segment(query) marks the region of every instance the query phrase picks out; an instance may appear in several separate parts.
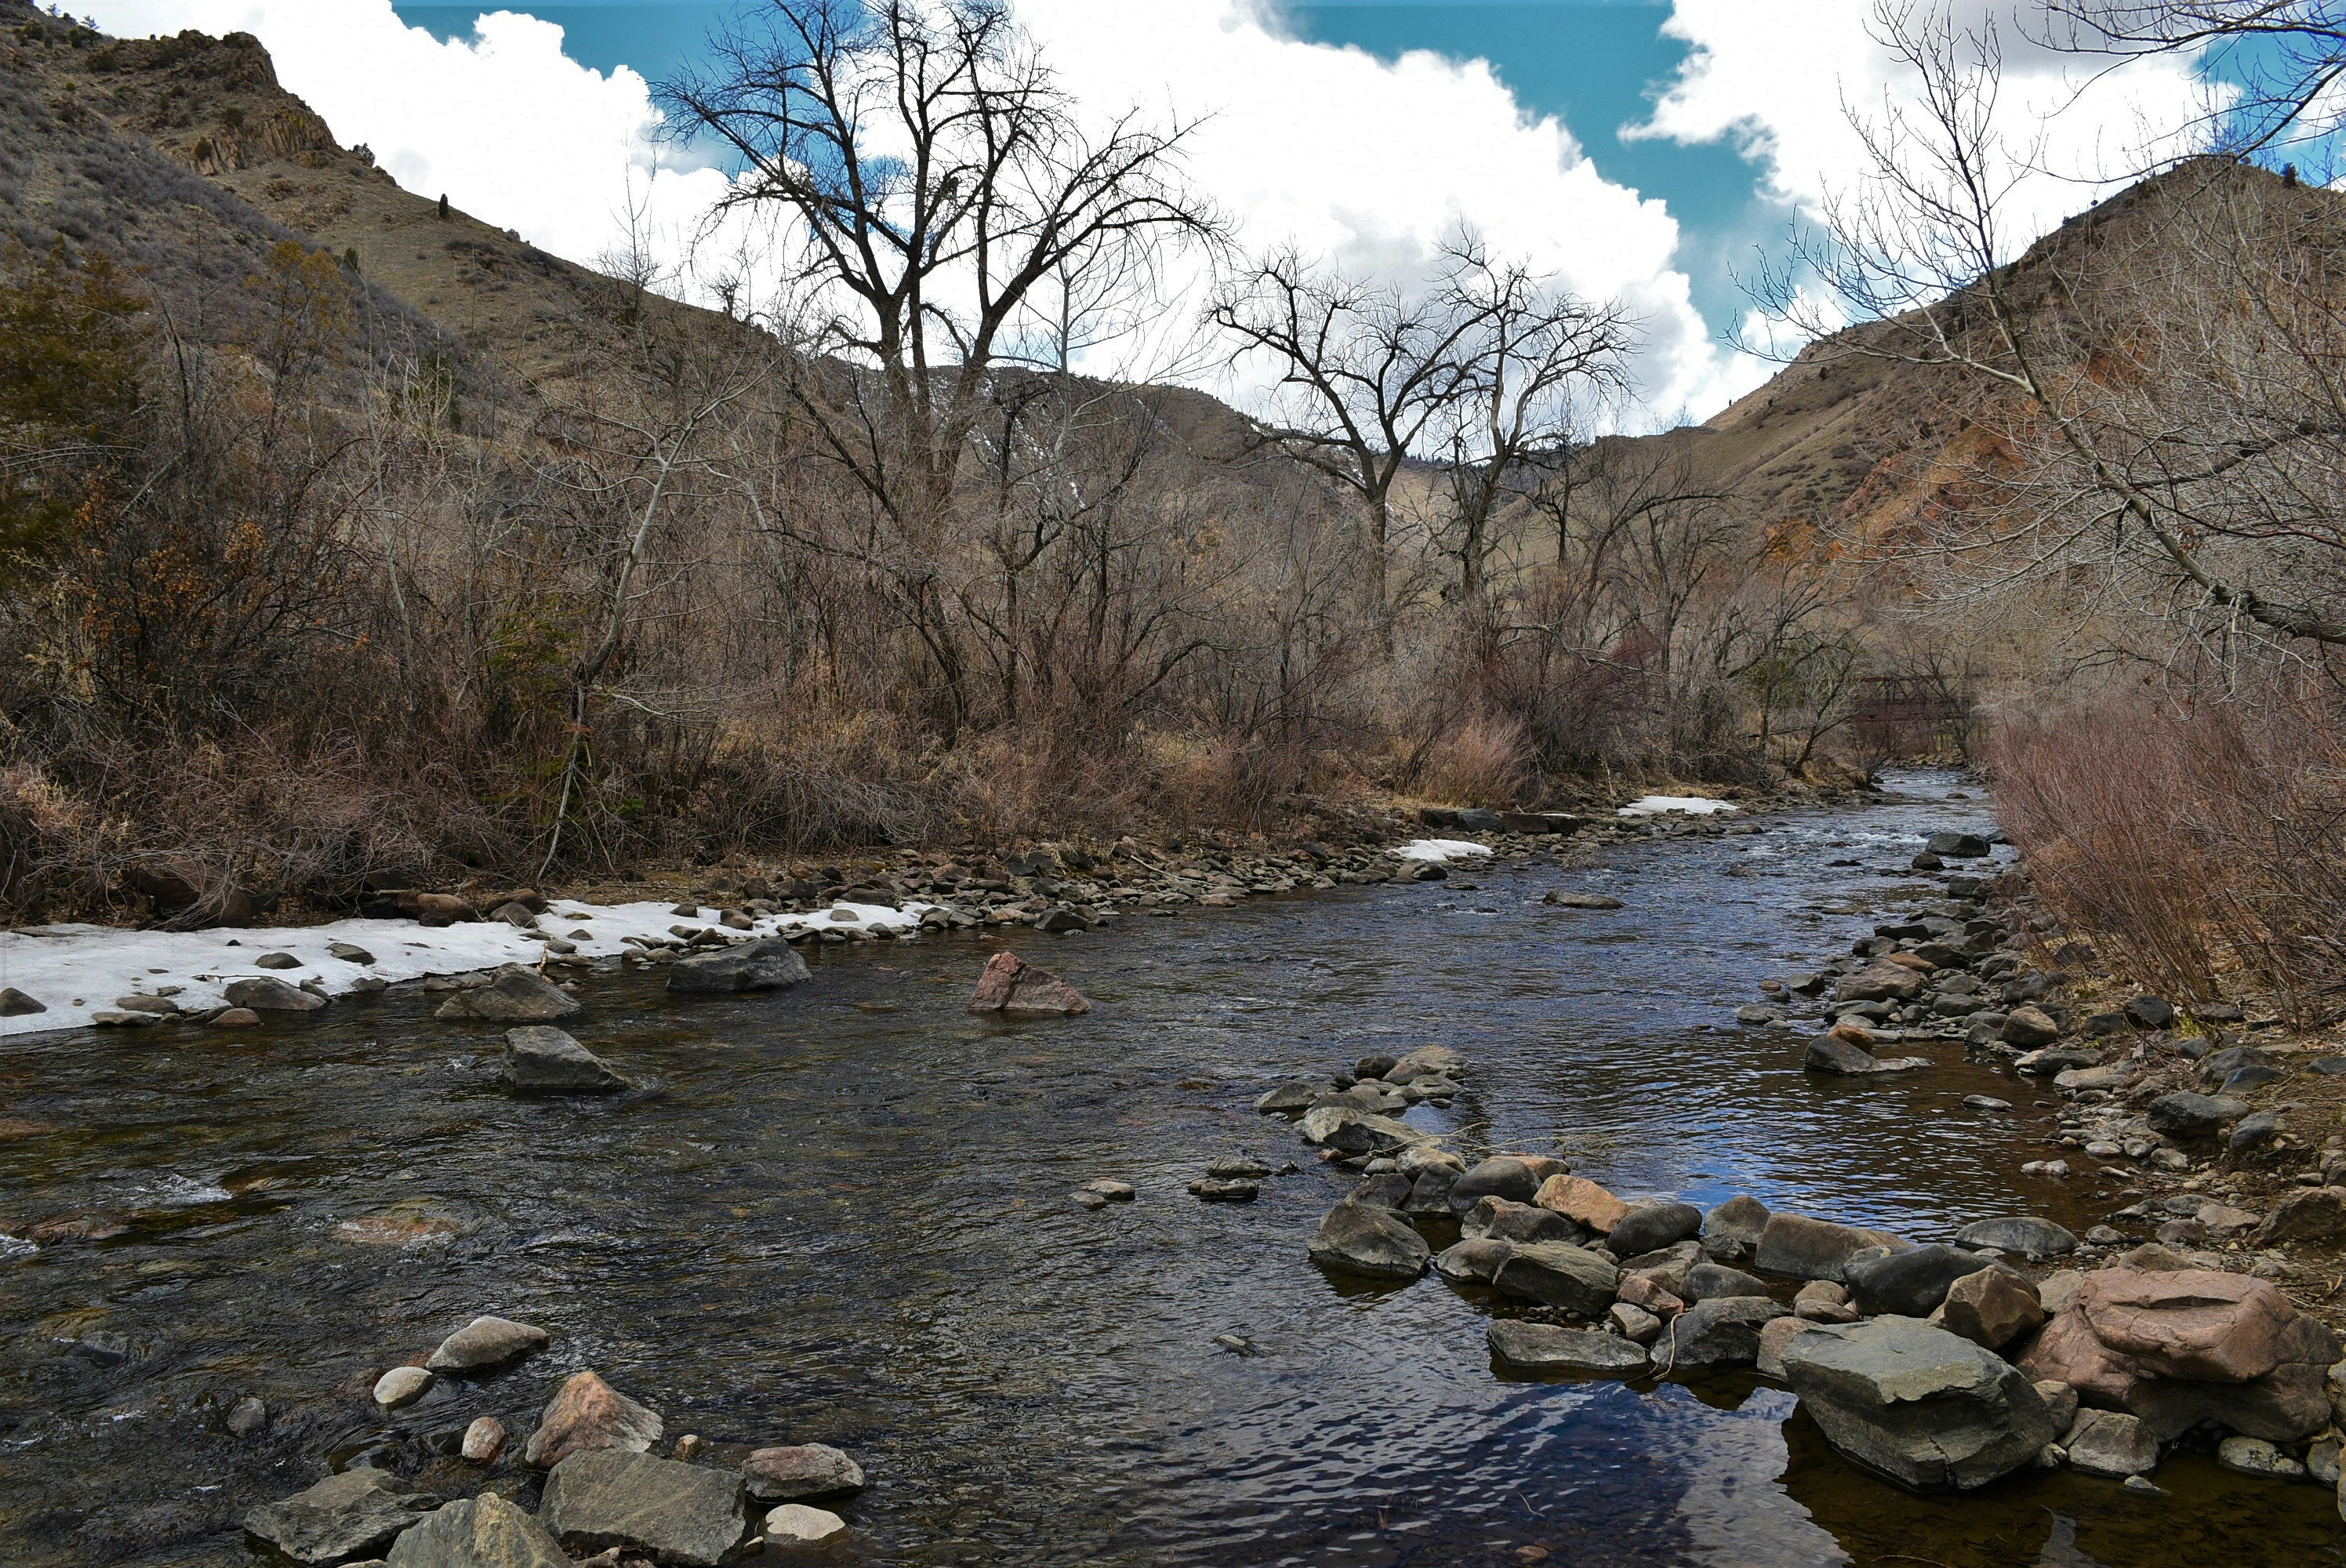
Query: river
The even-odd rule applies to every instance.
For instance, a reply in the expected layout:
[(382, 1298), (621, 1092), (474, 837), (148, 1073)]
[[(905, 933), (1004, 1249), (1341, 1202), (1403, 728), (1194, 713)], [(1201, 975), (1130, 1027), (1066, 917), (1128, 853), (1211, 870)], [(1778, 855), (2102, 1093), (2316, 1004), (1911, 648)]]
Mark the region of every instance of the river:
[[(1904, 774), (1887, 802), (1755, 819), (1761, 831), (1622, 843), (1581, 864), (1460, 866), (1450, 882), (1347, 889), (1014, 942), (1100, 1003), (1076, 1020), (996, 1023), (961, 1007), (989, 946), (963, 936), (811, 949), (814, 983), (777, 996), (675, 1001), (645, 973), (597, 978), (570, 1031), (649, 1086), (609, 1100), (514, 1100), (497, 1087), (494, 1027), (433, 1020), (434, 998), (404, 990), (258, 1033), (78, 1032), (7, 1041), (0, 1060), (0, 1230), (65, 1214), (113, 1216), (122, 1234), (0, 1257), (0, 1562), (251, 1563), (237, 1520), (354, 1456), (373, 1456), (455, 1495), (484, 1477), (434, 1450), (482, 1412), (523, 1433), (559, 1378), (586, 1366), (719, 1450), (820, 1441), (855, 1453), (873, 1484), (848, 1506), (857, 1563), (1155, 1565), (1617, 1564), (2310, 1564), (2346, 1562), (2333, 1501), (2318, 1487), (2242, 1481), (2188, 1453), (2161, 1467), (2162, 1499), (2074, 1475), (2023, 1476), (1967, 1498), (1917, 1501), (1841, 1463), (1780, 1390), (1748, 1377), (1655, 1386), (1502, 1380), (1483, 1343), (1490, 1303), (1429, 1277), (1402, 1289), (1338, 1283), (1302, 1256), (1319, 1217), (1352, 1185), (1249, 1103), (1270, 1081), (1436, 1042), (1466, 1054), (1469, 1087), (1450, 1110), (1410, 1113), (1461, 1149), (1554, 1152), (1624, 1195), (1729, 1196), (1933, 1239), (1985, 1215), (2038, 1212), (2079, 1228), (2127, 1200), (2029, 1176), (2038, 1091), (1935, 1046), (1936, 1067), (1881, 1084), (1803, 1074), (1797, 1034), (1732, 1023), (1761, 978), (1793, 976), (1933, 891), (1897, 868), (1930, 830), (1990, 826), (1985, 802), (1951, 774)], [(549, 1328), (553, 1347), (518, 1369), (383, 1416), (362, 1396), (368, 1379), (485, 1310)], [(1200, 1205), (1184, 1190), (1214, 1156), (1298, 1162), (1249, 1207)], [(250, 1391), (277, 1412), (266, 1437), (230, 1439), (219, 1413)], [(1132, 1181), (1140, 1201), (1088, 1213), (1067, 1195), (1098, 1176)], [(102, 1366), (61, 1347), (96, 1330), (127, 1337), (131, 1359)], [(1570, 911), (1537, 901), (1556, 888), (1613, 893), (1620, 911)], [(1979, 1091), (2016, 1101), (2013, 1115), (1965, 1110)]]

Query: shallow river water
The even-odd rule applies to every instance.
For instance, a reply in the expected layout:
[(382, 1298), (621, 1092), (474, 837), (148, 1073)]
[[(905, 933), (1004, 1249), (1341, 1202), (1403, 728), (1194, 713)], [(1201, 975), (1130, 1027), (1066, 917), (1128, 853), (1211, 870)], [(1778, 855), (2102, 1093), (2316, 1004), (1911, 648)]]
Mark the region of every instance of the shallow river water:
[[(2162, 1499), (2072, 1476), (2023, 1477), (1962, 1499), (1914, 1500), (1836, 1460), (1786, 1393), (1748, 1378), (1645, 1385), (1502, 1380), (1484, 1348), (1490, 1303), (1430, 1277), (1402, 1289), (1336, 1282), (1303, 1257), (1318, 1218), (1352, 1184), (1248, 1104), (1271, 1080), (1438, 1042), (1467, 1054), (1468, 1089), (1452, 1110), (1411, 1112), (1462, 1150), (1551, 1150), (1627, 1196), (1671, 1190), (1704, 1205), (1731, 1195), (1931, 1239), (1984, 1215), (2038, 1212), (2080, 1227), (2125, 1201), (2022, 1175), (2037, 1095), (1936, 1045), (1939, 1066), (1880, 1085), (1804, 1075), (1796, 1034), (1732, 1025), (1760, 978), (1793, 975), (1933, 891), (1875, 868), (1902, 865), (1926, 830), (1989, 821), (1951, 776), (1910, 775), (1887, 804), (1760, 819), (1763, 832), (1618, 845), (1593, 866), (1461, 867), (1454, 881), (1293, 896), (1018, 943), (1101, 1004), (1079, 1020), (998, 1024), (962, 1011), (987, 944), (960, 937), (814, 950), (814, 983), (775, 997), (675, 1001), (642, 974), (594, 979), (570, 1030), (649, 1086), (611, 1100), (515, 1101), (496, 1086), (493, 1028), (434, 1021), (431, 996), (398, 994), (255, 1033), (71, 1033), (0, 1045), (0, 1231), (58, 1215), (114, 1215), (123, 1235), (0, 1256), (0, 1563), (251, 1563), (240, 1516), (368, 1451), (454, 1495), (484, 1478), (433, 1449), (481, 1412), (524, 1434), (559, 1378), (590, 1365), (685, 1431), (723, 1446), (824, 1441), (855, 1452), (872, 1477), (841, 1561), (914, 1564), (1500, 1564), (1537, 1545), (1557, 1564), (2305, 1564), (2346, 1563), (2335, 1506), (2320, 1488), (2241, 1481), (2188, 1453), (2161, 1467)], [(546, 1326), (554, 1346), (519, 1369), (384, 1417), (362, 1396), (368, 1380), (484, 1310)], [(1203, 1206), (1184, 1190), (1214, 1156), (1244, 1152), (1301, 1165), (1248, 1207)], [(250, 1391), (278, 1413), (267, 1438), (230, 1439), (219, 1411)], [(1140, 1201), (1086, 1213), (1067, 1194), (1103, 1175), (1133, 1181)], [(95, 1330), (128, 1336), (131, 1359), (100, 1367), (62, 1345)], [(1579, 912), (1535, 901), (1553, 888), (1612, 891), (1625, 910)], [(1963, 1109), (1982, 1090), (2017, 1101), (2014, 1115)]]

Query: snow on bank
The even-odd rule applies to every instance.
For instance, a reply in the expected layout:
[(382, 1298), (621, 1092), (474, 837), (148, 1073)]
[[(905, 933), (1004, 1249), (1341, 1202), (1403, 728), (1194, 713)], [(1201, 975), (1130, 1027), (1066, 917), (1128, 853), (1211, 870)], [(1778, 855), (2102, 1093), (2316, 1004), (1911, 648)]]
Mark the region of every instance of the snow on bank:
[(1619, 809), (1617, 815), (1626, 818), (1646, 817), (1669, 813), (1701, 815), (1736, 811), (1739, 808), (1727, 801), (1691, 797), (1647, 796)]
[(1413, 840), (1389, 851), (1402, 860), (1436, 862), (1492, 854), (1488, 846), (1463, 840), (1431, 839)]
[[(495, 920), (427, 927), (404, 920), (353, 919), (311, 927), (163, 932), (65, 924), (0, 932), (0, 986), (14, 987), (46, 1005), (46, 1013), (0, 1018), (0, 1036), (87, 1026), (93, 1013), (114, 1010), (117, 997), (165, 994), (189, 1012), (224, 1005), (228, 983), (266, 974), (295, 985), (315, 978), (329, 994), (347, 993), (370, 975), (392, 983), (464, 972), (509, 962), (536, 964), (546, 949), (526, 931)], [(925, 904), (909, 904), (901, 911), (875, 905), (835, 904), (818, 913), (764, 916), (747, 932), (721, 927), (716, 909), (703, 908), (692, 918), (676, 914), (671, 904), (648, 901), (604, 907), (557, 898), (537, 922), (538, 932), (571, 942), (578, 958), (613, 959), (630, 950), (627, 936), (662, 941), (711, 927), (729, 938), (830, 930), (915, 930)], [(362, 947), (376, 961), (371, 965), (333, 958), (327, 949), (336, 942)], [(279, 952), (301, 961), (295, 969), (262, 969), (254, 960)]]

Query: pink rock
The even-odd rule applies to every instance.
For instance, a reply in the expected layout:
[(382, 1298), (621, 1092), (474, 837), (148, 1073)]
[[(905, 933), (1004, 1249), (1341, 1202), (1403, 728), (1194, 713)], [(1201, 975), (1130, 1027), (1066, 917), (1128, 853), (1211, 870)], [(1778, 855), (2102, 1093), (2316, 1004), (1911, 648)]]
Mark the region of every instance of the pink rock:
[(1009, 1015), (1073, 1015), (1089, 1013), (1092, 1003), (1056, 974), (1027, 964), (1014, 952), (1004, 950), (990, 959), (966, 1006), (973, 1013), (994, 1012)]

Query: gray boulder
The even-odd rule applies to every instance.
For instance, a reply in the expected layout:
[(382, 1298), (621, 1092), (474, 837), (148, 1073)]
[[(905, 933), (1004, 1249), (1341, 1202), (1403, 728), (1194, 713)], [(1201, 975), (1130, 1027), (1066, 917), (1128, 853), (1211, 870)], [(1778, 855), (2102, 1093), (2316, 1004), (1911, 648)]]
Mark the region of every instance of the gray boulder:
[(1389, 1154), (1429, 1140), (1427, 1135), (1404, 1123), (1351, 1106), (1321, 1105), (1306, 1113), (1300, 1126), (1305, 1142), (1351, 1155)]
[(1518, 1244), (1560, 1242), (1577, 1245), (1589, 1234), (1569, 1218), (1539, 1206), (1488, 1196), (1474, 1205), (1460, 1222), (1462, 1237), (1469, 1238), (1491, 1237)]
[(1457, 1284), (1490, 1285), (1515, 1248), (1512, 1243), (1497, 1238), (1467, 1238), (1432, 1257), (1433, 1268), (1444, 1278)]
[(1859, 1310), (1868, 1316), (1889, 1315), (1924, 1319), (1940, 1306), (1955, 1279), (1993, 1266), (1991, 1260), (1974, 1253), (1937, 1243), (1848, 1263), (1843, 1278)]
[(1649, 1361), (1645, 1349), (1626, 1339), (1608, 1333), (1504, 1319), (1494, 1319), (1486, 1330), (1487, 1342), (1494, 1357), (1510, 1370), (1537, 1373), (1578, 1373), (1624, 1378), (1643, 1375)]
[(743, 1463), (743, 1475), (750, 1496), (761, 1502), (784, 1502), (834, 1496), (862, 1491), (866, 1483), (865, 1473), (856, 1461), (843, 1451), (821, 1443), (764, 1448), (753, 1451)]
[(1673, 1293), (1690, 1302), (1737, 1297), (1767, 1297), (1767, 1284), (1751, 1274), (1706, 1260), (1686, 1270), (1680, 1288)]
[(1727, 1265), (1749, 1264), (1770, 1217), (1765, 1206), (1748, 1195), (1739, 1195), (1710, 1209), (1705, 1214), (1700, 1233), (1701, 1247), (1706, 1256)]
[(1597, 1318), (1611, 1305), (1618, 1286), (1618, 1272), (1613, 1265), (1583, 1247), (1563, 1243), (1516, 1245), (1494, 1278), (1494, 1285), (1504, 1294), (1560, 1308), (1584, 1318)]
[(255, 976), (231, 981), (223, 989), (228, 1004), (259, 1013), (309, 1013), (327, 1007), (327, 999), (271, 976)]
[(1792, 1339), (1782, 1352), (1786, 1380), (1836, 1451), (1915, 1491), (1969, 1490), (2030, 1462), (2058, 1433), (2052, 1412), (2029, 1380), (1993, 1351), (1912, 1317), (1887, 1317), (1852, 1325), (1820, 1325)]
[(783, 938), (772, 937), (741, 943), (678, 960), (668, 967), (668, 990), (681, 993), (731, 993), (780, 989), (811, 981), (811, 972), (800, 954)]
[(1760, 1332), (1766, 1324), (1790, 1315), (1789, 1308), (1765, 1297), (1737, 1296), (1715, 1298), (1697, 1303), (1679, 1315), (1656, 1349), (1656, 1361), (1671, 1370), (1696, 1371), (1755, 1363), (1760, 1350)]
[(1836, 1224), (1787, 1213), (1771, 1214), (1762, 1230), (1756, 1251), (1755, 1267), (1761, 1272), (1804, 1279), (1823, 1279), (1845, 1284), (1843, 1270), (1853, 1256), (1875, 1247), (1905, 1248), (1912, 1244), (1887, 1232)]
[(1257, 1098), (1253, 1108), (1262, 1115), (1298, 1115), (1309, 1109), (1321, 1096), (1329, 1093), (1328, 1084), (1301, 1080), (1296, 1080), (1276, 1085)]
[(574, 1014), (582, 1009), (578, 1001), (530, 968), (516, 964), (501, 965), (487, 984), (455, 992), (434, 1014), (441, 1019), (525, 1023), (541, 1023)]
[(435, 1506), (437, 1499), (410, 1492), (398, 1479), (382, 1471), (362, 1467), (332, 1476), (292, 1496), (252, 1510), (245, 1519), (245, 1530), (303, 1564), (328, 1564), (374, 1555)]
[(466, 1326), (444, 1339), (425, 1361), (426, 1369), (435, 1372), (470, 1372), (499, 1367), (522, 1358), (546, 1345), (549, 1336), (545, 1329), (485, 1314), (473, 1319)]
[(447, 1503), (400, 1535), (389, 1552), (386, 1568), (571, 1568), (572, 1559), (552, 1534), (525, 1511), (496, 1493), (485, 1492), (477, 1497)]
[(1927, 852), (1946, 859), (1976, 859), (1987, 856), (1991, 848), (1984, 837), (1971, 833), (1956, 831), (1943, 831), (1930, 835), (1925, 847)]
[(507, 1031), (501, 1071), (504, 1081), (515, 1091), (526, 1094), (609, 1093), (631, 1087), (629, 1081), (566, 1033), (549, 1025), (528, 1025)]
[(1481, 1199), (1490, 1196), (1525, 1205), (1534, 1198), (1541, 1181), (1522, 1159), (1503, 1156), (1483, 1159), (1459, 1176), (1451, 1190), (1450, 1199), (1453, 1212), (1464, 1216)]
[(2227, 1096), (2212, 1096), (2177, 1091), (2153, 1100), (2147, 1111), (2147, 1121), (2152, 1131), (2180, 1139), (2209, 1138), (2219, 1135), (2226, 1125), (2245, 1116), (2250, 1108), (2245, 1102)]
[(1975, 1248), (1991, 1247), (2034, 1261), (2043, 1261), (2074, 1253), (2078, 1238), (2066, 1228), (2048, 1220), (2026, 1217), (1988, 1218), (1965, 1227), (1956, 1235), (1957, 1245)]
[(1704, 1214), (1693, 1206), (1665, 1198), (1635, 1205), (1615, 1226), (1606, 1245), (1619, 1257), (1628, 1257), (1670, 1246), (1696, 1236), (1702, 1227)]
[(2139, 1419), (2123, 1412), (2095, 1409), (2078, 1410), (2069, 1429), (2060, 1441), (2072, 1467), (2086, 1473), (2113, 1479), (2152, 1472), (2159, 1461), (2159, 1442), (2155, 1433)]
[(1431, 1249), (1415, 1229), (1394, 1213), (1346, 1201), (1337, 1205), (1324, 1218), (1307, 1252), (1311, 1261), (1330, 1269), (1379, 1278), (1413, 1280), (1425, 1269)]
[(573, 1453), (553, 1468), (546, 1481), (538, 1519), (567, 1549), (583, 1554), (616, 1547), (688, 1568), (713, 1568), (742, 1539), (744, 1481), (740, 1474), (607, 1448)]

